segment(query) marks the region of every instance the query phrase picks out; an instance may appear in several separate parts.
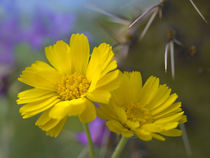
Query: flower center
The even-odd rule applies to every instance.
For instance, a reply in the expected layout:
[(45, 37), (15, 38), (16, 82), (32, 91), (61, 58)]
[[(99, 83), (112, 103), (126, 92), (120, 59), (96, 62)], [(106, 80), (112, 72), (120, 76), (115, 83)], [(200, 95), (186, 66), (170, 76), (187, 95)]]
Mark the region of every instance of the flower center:
[(64, 100), (70, 100), (79, 98), (84, 94), (86, 93), (90, 85), (86, 77), (83, 75), (79, 73), (75, 73), (73, 74), (64, 76), (58, 83), (57, 86), (57, 92), (61, 99)]
[(127, 115), (128, 120), (132, 121), (139, 122), (141, 125), (145, 123), (153, 121), (152, 120), (152, 118), (149, 110), (143, 106), (142, 106), (138, 104), (131, 104), (127, 106), (124, 106), (125, 111)]

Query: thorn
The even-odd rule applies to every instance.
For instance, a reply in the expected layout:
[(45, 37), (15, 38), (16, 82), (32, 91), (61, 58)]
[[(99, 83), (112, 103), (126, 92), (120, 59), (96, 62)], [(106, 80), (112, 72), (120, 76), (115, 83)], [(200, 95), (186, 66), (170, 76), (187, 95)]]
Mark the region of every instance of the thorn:
[(115, 14), (110, 12), (98, 7), (95, 5), (90, 3), (86, 3), (87, 7), (92, 10), (98, 12), (107, 16), (111, 17), (113, 22), (119, 23), (121, 24), (128, 25), (130, 24), (130, 20), (126, 18)]
[(167, 72), (167, 63), (168, 53), (169, 43), (167, 43), (165, 47), (165, 72)]
[(154, 5), (153, 7), (147, 9), (139, 16), (132, 22), (131, 23), (129, 26), (129, 29), (134, 26), (134, 25), (148, 14), (152, 12), (151, 11), (155, 8), (159, 6), (159, 3), (158, 5)]
[(174, 56), (174, 44), (172, 40), (170, 43), (170, 49), (171, 63), (171, 68), (172, 78), (174, 81), (175, 77), (175, 69)]
[(150, 18), (147, 24), (141, 34), (139, 38), (139, 40), (142, 40), (148, 30), (154, 19), (158, 13), (159, 12), (159, 8), (157, 8), (153, 13)]
[(182, 137), (184, 144), (187, 155), (190, 156), (192, 155), (192, 152), (188, 137), (186, 129), (184, 124), (180, 124), (179, 126), (182, 131)]
[(177, 45), (183, 46), (183, 44), (179, 41), (176, 39), (174, 39), (174, 43), (179, 44)]
[(197, 7), (193, 1), (194, 0), (189, 0), (194, 8), (198, 13), (200, 16), (205, 22), (206, 23), (208, 24), (207, 20), (205, 18), (198, 8)]

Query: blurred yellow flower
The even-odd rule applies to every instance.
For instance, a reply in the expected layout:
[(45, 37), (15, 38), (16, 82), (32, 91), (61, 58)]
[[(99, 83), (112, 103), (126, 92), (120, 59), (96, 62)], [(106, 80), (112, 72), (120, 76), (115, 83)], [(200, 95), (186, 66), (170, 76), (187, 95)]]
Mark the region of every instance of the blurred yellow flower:
[(65, 123), (67, 116), (78, 116), (81, 122), (86, 123), (96, 119), (96, 111), (94, 105), (91, 101), (107, 104), (111, 96), (110, 92), (118, 87), (117, 77), (120, 71), (116, 69), (118, 64), (113, 60), (114, 56), (111, 46), (104, 43), (94, 48), (90, 59), (89, 43), (86, 36), (82, 34), (72, 34), (69, 45), (63, 41), (58, 41), (55, 45), (47, 47), (45, 50), (47, 59), (52, 66), (51, 66), (46, 63), (41, 61), (37, 61), (30, 67), (28, 67), (23, 71), (18, 80), (33, 87), (33, 88), (19, 93), (17, 103), (25, 105), (20, 108), (20, 112), (23, 118), (28, 118), (40, 113), (42, 113), (36, 123), (42, 130), (46, 131), (46, 134), (55, 138), (60, 133)]
[(146, 83), (142, 87), (142, 81), (140, 72), (125, 72), (121, 75), (121, 84), (119, 88), (113, 91), (111, 99), (109, 104), (100, 104), (100, 108), (97, 108), (97, 113), (102, 119), (107, 120), (106, 124), (111, 131), (116, 133), (120, 133), (123, 137), (130, 137), (135, 134), (141, 139), (145, 141), (153, 140), (151, 138), (155, 138), (159, 140), (165, 140), (164, 136), (179, 136), (182, 134), (181, 130), (177, 129), (178, 124), (186, 122), (186, 117), (183, 112), (181, 108), (181, 102), (175, 102), (178, 96), (174, 93), (170, 95), (171, 91), (166, 85), (160, 85), (158, 78), (152, 76), (147, 79)]

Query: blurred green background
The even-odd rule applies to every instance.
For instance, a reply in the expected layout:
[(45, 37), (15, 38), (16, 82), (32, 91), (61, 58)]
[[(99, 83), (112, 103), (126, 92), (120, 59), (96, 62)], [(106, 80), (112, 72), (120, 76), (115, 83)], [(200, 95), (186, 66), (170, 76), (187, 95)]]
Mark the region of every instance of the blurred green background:
[[(100, 8), (113, 13), (128, 18), (131, 22), (144, 11), (148, 8), (158, 3), (158, 0), (117, 0), (113, 1), (57, 0), (46, 1), (38, 0), (0, 0), (0, 87), (1, 91), (0, 98), (0, 158), (58, 158), (77, 158), (86, 147), (76, 140), (75, 133), (82, 131), (81, 123), (75, 118), (70, 118), (66, 124), (64, 130), (56, 139), (45, 136), (44, 132), (34, 125), (36, 117), (24, 120), (19, 113), (19, 108), (16, 103), (17, 93), (28, 88), (28, 87), (18, 82), (17, 79), (22, 70), (37, 60), (47, 61), (44, 55), (44, 47), (53, 44), (58, 40), (62, 40), (69, 41), (70, 35), (77, 32), (87, 34), (92, 49), (103, 41), (112, 45), (115, 53), (119, 56), (124, 52), (128, 52), (127, 56), (119, 61), (121, 70), (139, 70), (142, 74), (144, 82), (148, 76), (153, 75), (160, 77), (161, 83), (166, 83), (170, 87), (179, 95), (179, 99), (183, 104), (183, 108), (189, 120), (185, 125), (188, 136), (192, 154), (187, 156), (182, 138), (167, 138), (165, 142), (153, 140), (149, 142), (143, 142), (135, 137), (130, 139), (121, 157), (124, 158), (183, 158), (187, 157), (198, 158), (206, 158), (210, 156), (210, 55), (210, 32), (209, 25), (203, 21), (188, 0), (183, 1), (167, 0), (163, 6), (161, 19), (157, 16), (143, 39), (137, 40), (149, 19), (149, 16), (145, 17), (139, 24), (134, 34), (128, 38), (128, 25), (117, 23), (115, 18), (99, 13), (95, 8)], [(164, 70), (164, 52), (165, 46), (171, 37), (167, 34), (169, 30), (173, 30), (174, 34), (173, 38), (181, 42), (181, 45), (175, 44), (174, 48), (175, 66), (175, 80), (171, 79), (170, 59), (169, 62), (168, 74)], [(209, 23), (210, 23), (210, 0), (194, 1)], [(113, 135), (114, 139), (109, 140), (108, 149), (107, 153), (112, 151), (118, 137)], [(103, 147), (96, 147), (97, 155), (100, 151)], [(116, 38), (122, 40), (120, 45)], [(106, 157), (110, 157), (108, 153)]]

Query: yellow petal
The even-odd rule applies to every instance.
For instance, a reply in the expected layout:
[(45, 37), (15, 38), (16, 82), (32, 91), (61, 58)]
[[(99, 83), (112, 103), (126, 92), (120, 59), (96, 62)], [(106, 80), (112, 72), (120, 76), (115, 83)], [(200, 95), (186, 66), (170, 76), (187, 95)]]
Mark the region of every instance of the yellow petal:
[(164, 123), (173, 122), (177, 122), (181, 119), (183, 114), (184, 114), (184, 112), (180, 112), (180, 113), (175, 114), (168, 117), (162, 118), (155, 121), (154, 123), (162, 123), (160, 124)]
[(159, 113), (154, 116), (153, 115), (153, 119), (156, 119), (154, 120), (159, 119), (165, 117), (171, 117), (169, 116), (176, 114), (174, 113), (178, 113), (180, 111), (181, 103), (182, 102), (178, 102), (176, 103), (175, 103), (160, 113)]
[(70, 45), (71, 53), (73, 57), (72, 62), (71, 60), (74, 72), (80, 72), (84, 74), (85, 74), (87, 67), (89, 59), (90, 54), (89, 45), (87, 37), (83, 34), (73, 34), (71, 37), (70, 41)]
[(86, 98), (85, 103), (84, 110), (82, 112), (79, 116), (81, 122), (83, 123), (87, 123), (92, 121), (96, 119), (96, 110), (94, 104), (87, 99)]
[(101, 90), (96, 90), (87, 94), (87, 98), (94, 102), (107, 104), (109, 101), (111, 96), (110, 92)]
[(135, 133), (139, 138), (140, 139), (144, 141), (148, 141), (152, 140), (152, 134), (149, 132), (142, 129), (138, 129), (140, 130), (136, 130)]
[(171, 88), (170, 90), (164, 83), (164, 85), (160, 85), (156, 94), (154, 97), (147, 106), (147, 108), (151, 108), (153, 109), (157, 107), (166, 101), (166, 98), (167, 100), (171, 92)]
[(142, 91), (141, 95), (139, 99), (139, 104), (142, 105), (146, 105), (153, 99), (156, 94), (158, 90), (159, 84), (159, 79), (155, 77), (151, 76), (151, 78), (150, 76), (144, 85), (142, 89)]
[(60, 101), (57, 97), (58, 96), (56, 96), (43, 100), (39, 101), (30, 103), (27, 104), (22, 106), (19, 111), (20, 111), (20, 112), (23, 117), (24, 118), (28, 118), (33, 116), (50, 108)]
[(141, 93), (142, 87), (141, 88), (142, 83), (141, 78), (141, 74), (138, 72), (132, 71), (134, 72), (124, 72), (120, 77), (121, 81), (119, 88), (114, 91), (113, 90), (112, 96), (112, 100), (115, 104), (120, 106), (125, 105), (127, 105), (133, 103), (137, 103), (139, 101), (139, 97)]
[(187, 122), (187, 117), (188, 116), (184, 115), (180, 118), (179, 123), (182, 124), (184, 123)]
[(175, 93), (171, 95), (164, 103), (152, 110), (152, 115), (155, 115), (161, 112), (169, 107), (173, 105), (173, 104), (176, 100), (178, 98), (177, 93), (176, 95)]
[(154, 132), (160, 132), (162, 130), (160, 125), (159, 125), (152, 123), (148, 123), (150, 124), (144, 124), (141, 128), (146, 131), (153, 133)]
[(61, 120), (55, 127), (45, 133), (47, 134), (45, 135), (56, 138), (60, 133), (63, 128), (64, 124), (65, 126), (66, 118), (62, 120)]
[(45, 111), (44, 111), (38, 119), (35, 124), (37, 126), (42, 126), (48, 122), (51, 118), (49, 117), (49, 113), (50, 109), (49, 109)]
[(65, 123), (66, 119), (67, 118), (61, 119), (63, 120), (58, 120), (50, 118), (49, 115), (49, 110), (48, 110), (44, 112), (38, 119), (35, 124), (37, 126), (43, 130), (44, 131), (46, 131), (46, 135), (48, 135), (52, 137), (57, 137), (58, 133), (59, 134), (63, 127)]
[(101, 89), (109, 91), (112, 91), (118, 88), (120, 84), (120, 81), (121, 77), (120, 79), (121, 74), (119, 70), (116, 70), (108, 73), (97, 82), (96, 87), (91, 88), (94, 89), (94, 88), (98, 89)]
[(180, 136), (182, 135), (182, 131), (178, 129), (172, 129), (170, 130), (161, 132), (162, 135), (169, 136), (173, 136), (171, 137), (175, 136), (173, 137)]
[(45, 54), (47, 58), (51, 65), (55, 67), (58, 71), (64, 74), (70, 74), (72, 71), (71, 61), (72, 59), (72, 53), (70, 52), (70, 48), (68, 44), (63, 41), (58, 41), (52, 46), (46, 47), (45, 50)]
[(140, 96), (142, 92), (142, 80), (140, 72), (134, 71), (130, 72), (124, 72), (124, 76), (121, 85), (123, 89), (119, 89), (125, 93), (123, 94), (126, 99), (127, 97), (127, 102), (135, 102), (133, 103), (138, 102)]
[(125, 137), (129, 137), (133, 136), (133, 132), (122, 126), (121, 123), (115, 120), (110, 120), (106, 122), (107, 127), (113, 132), (118, 133)]
[(51, 118), (58, 119), (62, 119), (67, 116), (76, 116), (81, 114), (81, 113), (84, 109), (85, 103), (85, 99), (81, 98), (77, 99), (75, 99), (68, 101), (62, 101), (56, 104), (50, 111), (49, 115)]
[(97, 110), (97, 115), (98, 116), (103, 119), (105, 120), (114, 119), (112, 120), (117, 120), (121, 122), (125, 122), (127, 121), (127, 117), (125, 111), (121, 108), (112, 104), (107, 104), (109, 105), (104, 104), (100, 104), (100, 107), (95, 109)]
[(18, 79), (20, 81), (31, 86), (36, 88), (41, 89), (53, 91), (57, 90), (55, 88), (58, 80), (60, 80), (61, 76), (58, 72), (47, 64), (43, 62), (38, 61), (33, 64), (32, 65), (31, 67), (27, 67), (22, 73)]
[(128, 127), (132, 130), (136, 130), (134, 129), (139, 128), (140, 124), (138, 121), (132, 121), (128, 120), (125, 122)]
[(17, 100), (17, 104), (23, 104), (33, 102), (39, 101), (45, 99), (52, 97), (56, 95), (57, 94), (47, 90), (45, 90), (33, 88), (32, 89), (26, 90), (19, 93), (18, 92), (18, 97), (19, 99)]
[(178, 122), (172, 122), (168, 123), (162, 124), (162, 128), (161, 126), (162, 130), (170, 130), (176, 128), (178, 126)]
[(110, 45), (103, 43), (98, 46), (100, 47), (95, 47), (92, 53), (90, 61), (88, 65), (87, 72), (86, 70), (86, 75), (87, 79), (91, 82), (91, 86), (95, 87), (97, 82), (107, 73), (111, 71), (112, 71), (117, 68), (117, 66), (116, 61), (112, 61), (114, 57), (113, 50), (112, 52), (112, 48)]
[(165, 141), (165, 138), (164, 137), (154, 133), (152, 135), (153, 139), (154, 138), (161, 141)]

